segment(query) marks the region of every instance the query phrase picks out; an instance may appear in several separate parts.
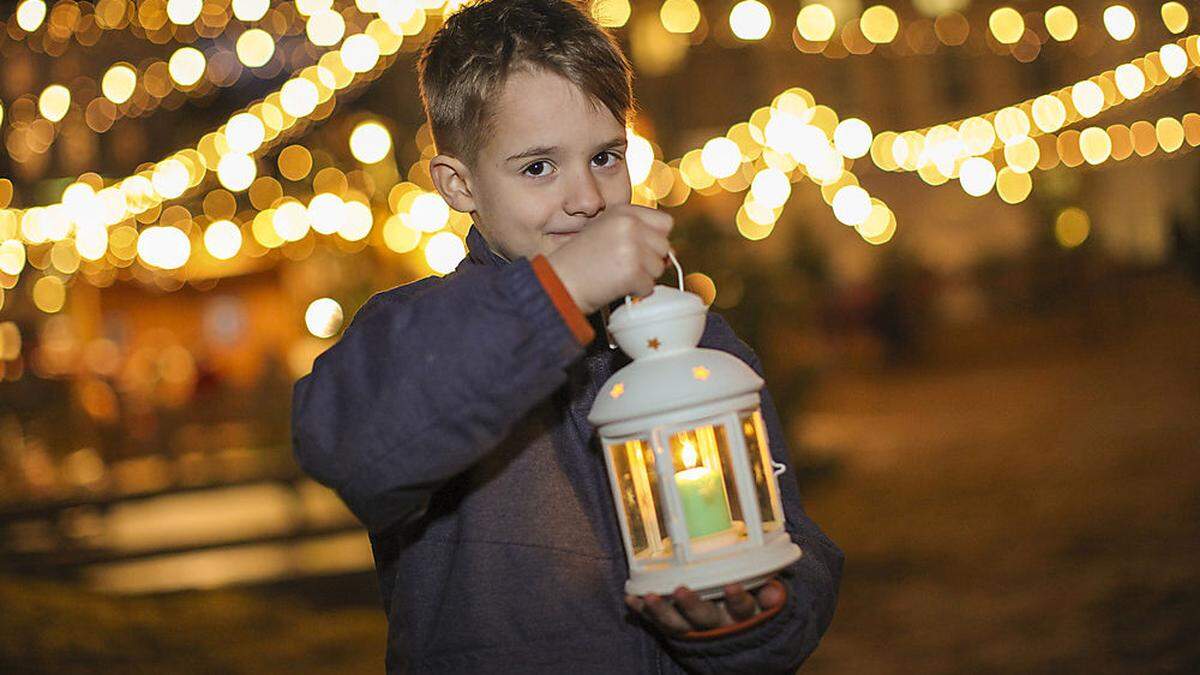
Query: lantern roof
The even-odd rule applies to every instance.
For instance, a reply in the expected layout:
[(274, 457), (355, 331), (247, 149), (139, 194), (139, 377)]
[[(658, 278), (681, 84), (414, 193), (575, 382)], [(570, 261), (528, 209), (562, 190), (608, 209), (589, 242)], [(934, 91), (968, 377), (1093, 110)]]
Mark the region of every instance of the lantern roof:
[[(722, 351), (697, 347), (705, 325), (707, 308), (696, 294), (660, 285), (648, 296), (613, 311), (608, 327), (619, 345), (634, 361), (614, 374), (601, 388), (588, 418), (597, 427), (677, 412), (686, 417), (687, 410), (704, 408), (708, 414), (724, 400), (732, 407), (744, 405), (747, 394), (755, 399), (764, 382), (752, 368), (735, 356)], [(624, 434), (629, 425), (621, 424), (606, 431), (612, 435)]]

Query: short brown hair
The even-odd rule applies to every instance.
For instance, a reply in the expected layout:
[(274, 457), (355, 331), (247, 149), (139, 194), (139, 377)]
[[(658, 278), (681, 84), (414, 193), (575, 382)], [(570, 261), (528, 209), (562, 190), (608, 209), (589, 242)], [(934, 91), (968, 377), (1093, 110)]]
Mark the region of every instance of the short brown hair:
[(437, 150), (473, 165), (478, 151), (492, 133), (490, 105), (513, 70), (531, 67), (542, 68), (566, 78), (607, 108), (624, 125), (633, 107), (632, 68), (614, 38), (594, 21), (586, 10), (574, 0), (484, 0), (467, 6), (451, 16), (423, 49), (418, 65), (422, 98)]

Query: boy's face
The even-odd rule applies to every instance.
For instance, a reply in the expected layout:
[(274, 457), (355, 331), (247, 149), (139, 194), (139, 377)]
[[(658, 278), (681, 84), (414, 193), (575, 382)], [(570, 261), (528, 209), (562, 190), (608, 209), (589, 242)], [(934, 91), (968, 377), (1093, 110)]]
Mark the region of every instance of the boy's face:
[(466, 196), (439, 183), (439, 189), (455, 209), (471, 212), (474, 222), (494, 250), (510, 260), (550, 254), (611, 206), (631, 202), (631, 185), (625, 158), (627, 144), (626, 129), (609, 111), (568, 80), (556, 74), (535, 68), (514, 71), (508, 78), (497, 101), (492, 102), (493, 134), (479, 150), (472, 167), (456, 164), (464, 175)]

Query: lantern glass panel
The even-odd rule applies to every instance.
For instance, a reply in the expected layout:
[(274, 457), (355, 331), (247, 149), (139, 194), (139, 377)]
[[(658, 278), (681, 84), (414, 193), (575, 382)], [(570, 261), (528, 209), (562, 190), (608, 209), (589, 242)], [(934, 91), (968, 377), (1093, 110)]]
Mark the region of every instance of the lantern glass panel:
[(671, 543), (665, 521), (661, 496), (655, 469), (655, 456), (648, 441), (643, 439), (635, 439), (609, 446), (609, 452), (621, 497), (623, 519), (628, 529), (634, 559), (668, 557), (672, 555)]
[(780, 516), (775, 507), (777, 500), (775, 493), (777, 485), (771, 479), (773, 468), (766, 436), (765, 427), (760, 411), (758, 409), (740, 415), (741, 430), (744, 436), (751, 472), (754, 479), (756, 496), (764, 531), (770, 531), (778, 528), (781, 524)]
[(669, 438), (669, 451), (673, 464), (674, 478), (689, 536), (695, 538), (726, 532), (739, 525), (742, 518), (730, 455), (730, 446), (725, 427), (721, 425), (707, 425), (672, 434)]

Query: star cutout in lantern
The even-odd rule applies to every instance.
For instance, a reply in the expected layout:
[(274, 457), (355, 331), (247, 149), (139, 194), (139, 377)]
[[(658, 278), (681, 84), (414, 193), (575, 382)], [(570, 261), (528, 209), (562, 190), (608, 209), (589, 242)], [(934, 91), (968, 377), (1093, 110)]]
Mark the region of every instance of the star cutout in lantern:
[(624, 391), (624, 387), (623, 383), (619, 382), (612, 387), (610, 392), (610, 396), (614, 399), (618, 398), (622, 395)]
[(660, 341), (656, 337), (648, 340), (647, 345), (651, 349), (657, 350), (661, 345)]
[(710, 371), (706, 368), (702, 366), (697, 366), (692, 369), (692, 373), (694, 378), (702, 381), (707, 379), (710, 375)]

